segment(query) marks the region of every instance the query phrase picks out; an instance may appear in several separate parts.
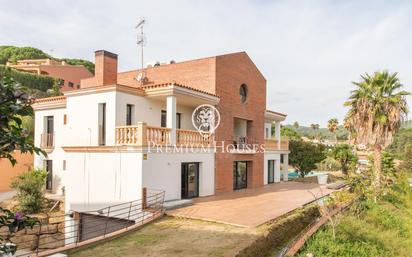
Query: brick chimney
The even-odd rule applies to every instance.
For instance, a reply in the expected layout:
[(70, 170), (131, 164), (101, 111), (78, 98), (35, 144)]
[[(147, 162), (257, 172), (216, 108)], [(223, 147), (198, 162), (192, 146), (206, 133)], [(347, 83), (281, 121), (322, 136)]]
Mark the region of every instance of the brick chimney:
[(118, 66), (117, 61), (118, 56), (116, 54), (103, 50), (97, 50), (99, 51), (95, 51), (95, 80), (97, 85), (106, 85), (117, 84), (117, 70)]

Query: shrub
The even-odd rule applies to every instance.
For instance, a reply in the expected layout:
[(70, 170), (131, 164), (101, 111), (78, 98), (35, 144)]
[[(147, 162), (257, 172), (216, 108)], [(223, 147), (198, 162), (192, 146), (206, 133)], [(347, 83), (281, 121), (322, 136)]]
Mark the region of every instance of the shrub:
[(326, 158), (324, 151), (325, 149), (323, 145), (313, 144), (313, 143), (296, 140), (292, 140), (290, 143), (290, 151), (289, 160), (291, 165), (296, 168), (297, 172), (303, 177), (307, 174), (313, 170), (317, 168), (317, 164), (322, 161)]
[(26, 173), (20, 175), (14, 178), (11, 185), (13, 188), (17, 190), (17, 195), (22, 211), (29, 213), (36, 213), (41, 210), (43, 205), (44, 187), (46, 181), (47, 173), (45, 170), (39, 169), (34, 169)]
[(331, 157), (327, 157), (326, 159), (321, 162), (317, 165), (317, 169), (321, 171), (337, 171), (341, 169), (341, 166), (339, 162), (333, 158)]

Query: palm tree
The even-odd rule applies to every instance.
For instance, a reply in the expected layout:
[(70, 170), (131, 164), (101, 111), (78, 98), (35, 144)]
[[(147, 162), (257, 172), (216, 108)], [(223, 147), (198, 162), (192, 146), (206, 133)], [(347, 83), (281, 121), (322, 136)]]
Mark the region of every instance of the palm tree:
[(351, 136), (352, 143), (365, 145), (370, 149), (374, 149), (374, 173), (375, 181), (373, 182), (377, 191), (380, 186), (380, 181), (382, 165), (381, 160), (381, 151), (391, 143), (394, 135), (398, 130), (408, 111), (406, 100), (406, 96), (411, 93), (401, 90), (403, 86), (400, 82), (396, 73), (391, 74), (386, 71), (381, 72), (375, 72), (372, 76), (366, 73), (359, 82), (353, 82), (357, 89), (351, 91), (351, 95), (344, 105), (350, 107), (345, 119), (345, 126), (348, 130)]
[(299, 124), (296, 120), (293, 124), (293, 126), (296, 130), (297, 129), (299, 128)]
[(314, 133), (314, 137), (317, 138), (317, 134), (316, 131), (319, 130), (319, 126), (320, 128), (319, 124), (311, 124), (310, 126), (312, 129)]
[(338, 127), (338, 125), (339, 123), (337, 118), (333, 118), (329, 120), (327, 124), (327, 127), (330, 132), (334, 134), (335, 139), (335, 143), (337, 140), (336, 131)]

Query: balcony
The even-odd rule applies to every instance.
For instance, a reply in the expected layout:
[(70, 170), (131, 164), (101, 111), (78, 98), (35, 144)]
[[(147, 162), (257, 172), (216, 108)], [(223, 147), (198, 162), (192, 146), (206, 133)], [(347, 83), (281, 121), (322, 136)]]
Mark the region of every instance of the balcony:
[(42, 133), (41, 135), (41, 139), (40, 146), (41, 148), (46, 150), (50, 150), (54, 148), (54, 134), (52, 133)]
[[(165, 146), (167, 145), (171, 145), (171, 129), (169, 128), (148, 126), (144, 123), (140, 123), (135, 126), (122, 126), (116, 127), (116, 145), (123, 145), (146, 146), (149, 144), (153, 145), (153, 144)], [(211, 145), (213, 141), (213, 137), (203, 137), (198, 131), (190, 130), (176, 129), (176, 145), (193, 146), (206, 146)]]
[(275, 139), (265, 139), (265, 150), (268, 151), (288, 151), (289, 149), (289, 140), (287, 139), (283, 139), (279, 140)]

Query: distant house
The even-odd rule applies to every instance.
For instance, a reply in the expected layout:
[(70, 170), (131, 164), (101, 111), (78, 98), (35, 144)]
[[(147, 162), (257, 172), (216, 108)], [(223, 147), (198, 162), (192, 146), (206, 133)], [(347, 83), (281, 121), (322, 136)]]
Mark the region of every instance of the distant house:
[[(118, 55), (103, 50), (95, 51), (95, 76), (81, 81), (81, 88), (65, 92), (63, 96), (38, 99), (33, 106), (35, 110), (35, 144), (49, 153), (47, 157), (35, 156), (35, 166), (47, 169), (49, 173), (46, 189), (59, 194), (64, 185), (66, 194), (66, 210), (75, 210), (77, 205), (85, 206), (108, 205), (112, 203), (139, 199), (142, 187), (165, 190), (166, 201), (212, 195), (247, 188), (254, 188), (281, 181), (281, 172), (287, 181), (289, 148), (287, 140), (280, 140), (280, 123), (285, 120), (286, 114), (266, 110), (266, 80), (247, 54), (242, 52), (181, 62), (173, 62), (148, 67), (143, 70), (135, 70), (118, 73)], [(205, 104), (215, 107), (220, 114), (220, 124), (213, 135), (204, 138), (196, 129), (192, 122), (192, 116), (197, 107)], [(180, 146), (192, 148), (188, 153), (169, 150)], [(163, 148), (163, 152), (154, 151), (156, 147), (149, 148), (152, 144)], [(271, 124), (276, 123), (276, 133), (272, 135)], [(247, 149), (251, 145), (260, 145), (260, 149)], [(217, 146), (217, 151), (203, 151)]]
[(29, 60), (20, 60), (15, 64), (7, 62), (7, 66), (18, 70), (23, 71), (29, 72), (41, 75), (47, 75), (57, 79), (61, 79), (61, 91), (67, 91), (81, 88), (80, 87), (80, 80), (86, 78), (93, 77), (93, 74), (86, 68), (82, 65), (70, 65), (63, 61), (57, 61), (50, 59), (33, 59)]

